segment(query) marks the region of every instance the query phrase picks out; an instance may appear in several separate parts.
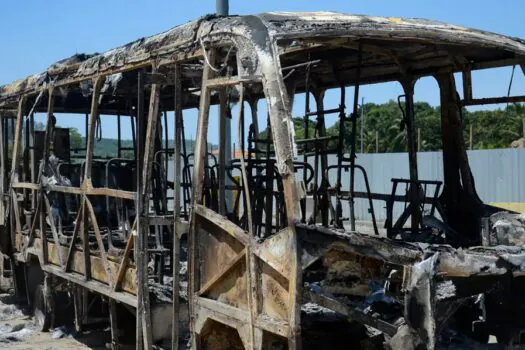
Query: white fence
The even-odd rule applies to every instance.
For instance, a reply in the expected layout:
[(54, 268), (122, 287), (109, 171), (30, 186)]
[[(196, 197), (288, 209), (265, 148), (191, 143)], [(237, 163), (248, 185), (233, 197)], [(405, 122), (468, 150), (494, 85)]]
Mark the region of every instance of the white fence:
[[(520, 175), (525, 174), (525, 149), (499, 149), (497, 150), (490, 150), (468, 151), (468, 157), (475, 181), (477, 191), (481, 199), (485, 202), (525, 202), (525, 179)], [(392, 178), (409, 178), (408, 153), (388, 153), (386, 154), (358, 154), (356, 163), (364, 167), (367, 172), (372, 192), (381, 193), (392, 193)], [(443, 158), (441, 152), (423, 152), (418, 154), (418, 166), (419, 180), (443, 180)], [(367, 200), (356, 199), (356, 218), (366, 220), (370, 218), (368, 211), (369, 206)], [(374, 201), (375, 217), (380, 220), (386, 218), (385, 201)], [(356, 191), (365, 191), (365, 186), (360, 173), (356, 171)], [(349, 173), (343, 173), (343, 185), (349, 182)], [(330, 174), (330, 183), (335, 183), (335, 174)], [(397, 207), (394, 213), (398, 215), (401, 208)], [(344, 209), (348, 213), (348, 205)], [(330, 160), (335, 161), (335, 157)]]
[[(496, 150), (490, 150), (468, 151), (470, 165), (474, 176), (477, 191), (481, 199), (486, 202), (525, 202), (525, 179), (520, 176), (525, 173), (525, 149), (500, 149)], [(409, 178), (408, 153), (381, 153), (379, 154), (358, 154), (356, 163), (364, 167), (368, 176), (372, 192), (388, 194), (392, 192), (392, 178)], [(443, 180), (443, 160), (441, 152), (423, 152), (418, 154), (418, 162), (419, 180)], [(370, 220), (368, 200), (359, 198), (355, 202), (355, 212), (357, 220)], [(374, 208), (377, 221), (386, 219), (385, 201), (374, 201)], [(356, 171), (356, 191), (365, 192), (365, 186), (361, 172)], [(349, 172), (343, 171), (342, 176), (343, 189), (349, 189)], [(332, 187), (336, 182), (337, 170), (329, 172), (329, 180)], [(401, 204), (396, 204), (394, 208), (394, 216), (399, 215), (403, 209)], [(343, 202), (343, 215), (348, 217), (349, 213), (348, 202)], [(170, 160), (168, 179), (173, 180), (173, 165)], [(329, 156), (329, 164), (337, 164), (336, 156)], [(167, 195), (172, 196), (171, 189)], [(402, 187), (397, 194), (401, 194)]]

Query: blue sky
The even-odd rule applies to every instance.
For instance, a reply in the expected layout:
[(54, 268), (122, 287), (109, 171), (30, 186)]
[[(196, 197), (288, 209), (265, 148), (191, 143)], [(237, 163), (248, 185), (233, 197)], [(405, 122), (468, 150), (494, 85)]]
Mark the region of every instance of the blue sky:
[[(86, 1), (80, 2), (60, 0), (47, 1), (34, 0), (19, 1), (4, 1), (0, 15), (0, 30), (3, 34), (0, 58), (0, 85), (44, 70), (55, 61), (82, 52), (101, 52), (126, 43), (138, 38), (155, 34), (208, 13), (215, 12), (215, 0), (182, 1), (178, 0), (141, 1), (131, 0)], [(230, 0), (230, 13), (235, 14), (250, 14), (271, 11), (311, 11), (326, 10), (350, 13), (389, 16), (429, 18), (446, 22), (525, 38), (525, 27), (522, 22), (525, 11), (525, 0), (439, 0), (363, 0), (359, 1), (341, 0), (279, 0), (250, 1), (242, 0)], [(505, 95), (510, 76), (510, 69), (474, 75), (475, 92), (478, 97)], [(401, 92), (395, 83), (381, 86), (365, 87), (361, 93), (367, 101), (384, 102), (394, 98)], [(416, 100), (425, 100), (436, 106), (439, 98), (437, 87), (433, 81), (427, 79), (419, 82), (416, 88)], [(512, 94), (524, 93), (525, 80), (521, 71), (517, 69)], [(116, 136), (115, 127), (107, 125), (104, 137)], [(335, 94), (328, 94), (326, 107), (337, 103)], [(187, 130), (188, 136), (192, 134), (193, 123), (189, 122)], [(79, 126), (84, 125), (82, 120), (70, 122)], [(302, 109), (300, 103), (293, 113)], [(351, 99), (346, 104), (351, 107)], [(59, 123), (64, 123), (59, 116)]]

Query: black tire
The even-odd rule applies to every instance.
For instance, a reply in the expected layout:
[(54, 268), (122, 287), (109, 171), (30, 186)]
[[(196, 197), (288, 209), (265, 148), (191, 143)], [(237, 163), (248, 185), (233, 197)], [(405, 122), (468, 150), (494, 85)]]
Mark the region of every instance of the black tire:
[(42, 332), (46, 332), (50, 329), (52, 321), (52, 315), (49, 307), (47, 303), (46, 297), (44, 291), (44, 287), (42, 284), (38, 284), (35, 289), (34, 299), (33, 306), (34, 312), (35, 324), (38, 330)]

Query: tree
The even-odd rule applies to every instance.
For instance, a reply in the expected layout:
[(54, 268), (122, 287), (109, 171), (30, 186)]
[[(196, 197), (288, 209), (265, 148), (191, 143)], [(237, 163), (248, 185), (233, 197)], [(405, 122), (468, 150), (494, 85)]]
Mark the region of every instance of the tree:
[(84, 140), (77, 128), (69, 128), (70, 138), (70, 148), (73, 149), (78, 149), (83, 147), (84, 145)]
[[(525, 116), (525, 104), (511, 104), (503, 108), (492, 110), (482, 110), (470, 112), (462, 108), (464, 137), (468, 146), (470, 125), (473, 125), (473, 149), (509, 148), (512, 142), (522, 137), (523, 130), (522, 121)], [(366, 114), (364, 118), (360, 115), (357, 121), (357, 127), (356, 144), (359, 150), (361, 135), (360, 131), (361, 123), (365, 120), (363, 136), (364, 152), (375, 152), (376, 132), (378, 133), (379, 145), (379, 152), (403, 152), (407, 150), (406, 129), (400, 129), (403, 114), (396, 101), (391, 100), (383, 104), (365, 103)], [(438, 151), (442, 149), (441, 123), (441, 114), (440, 107), (434, 107), (425, 102), (416, 102), (414, 106), (415, 128), (420, 130), (420, 137), (421, 151)], [(345, 130), (343, 143), (345, 152), (349, 152), (352, 140), (350, 118), (346, 118), (345, 123)], [(297, 141), (304, 138), (304, 126), (302, 117), (293, 118)], [(327, 135), (339, 135), (339, 121), (338, 121), (326, 130)], [(309, 124), (309, 138), (314, 136), (315, 121)], [(337, 141), (331, 141), (330, 148), (337, 146)], [(266, 130), (262, 130), (260, 138), (265, 138)]]

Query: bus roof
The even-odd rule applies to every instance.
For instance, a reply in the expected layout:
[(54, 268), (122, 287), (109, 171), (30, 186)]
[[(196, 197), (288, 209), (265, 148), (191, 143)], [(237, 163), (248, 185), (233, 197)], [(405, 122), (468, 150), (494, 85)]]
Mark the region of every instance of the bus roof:
[[(499, 66), (519, 63), (525, 55), (525, 41), (521, 39), (473, 29), (422, 19), (408, 19), (345, 14), (329, 12), (301, 13), (275, 13), (271, 12), (252, 16), (231, 16), (225, 17), (209, 16), (181, 25), (162, 33), (135, 41), (100, 54), (78, 54), (52, 64), (45, 72), (28, 77), (0, 87), (0, 107), (14, 107), (13, 103), (20, 95), (36, 93), (46, 84), (64, 85), (81, 81), (100, 74), (105, 75), (146, 65), (156, 60), (158, 61), (195, 56), (200, 48), (199, 38), (226, 33), (231, 33), (254, 38), (257, 31), (265, 31), (265, 35), (272, 40), (315, 38), (343, 36), (348, 38), (378, 40), (391, 43), (403, 42), (404, 45), (392, 48), (393, 52), (399, 50), (398, 56), (403, 57), (402, 47), (406, 47), (408, 43), (431, 44), (459, 47), (472, 46), (479, 50), (469, 50), (466, 62), (474, 64), (486, 64), (482, 67)], [(282, 53), (287, 53), (287, 46), (282, 46)]]

